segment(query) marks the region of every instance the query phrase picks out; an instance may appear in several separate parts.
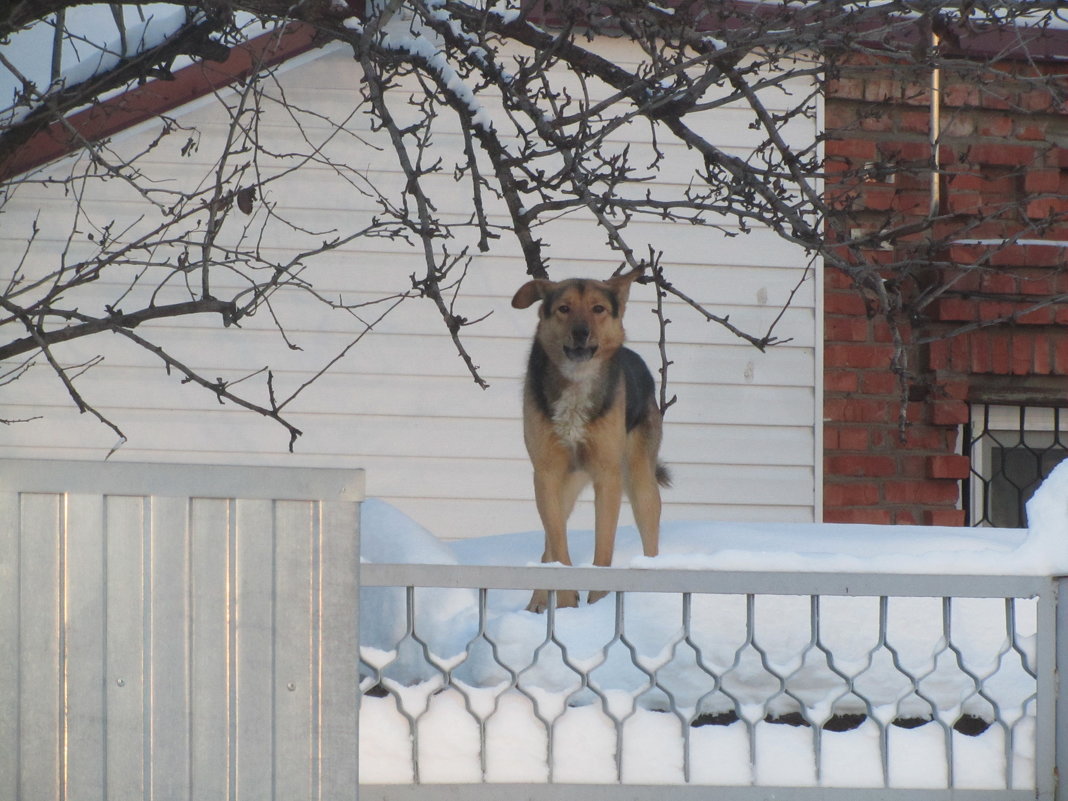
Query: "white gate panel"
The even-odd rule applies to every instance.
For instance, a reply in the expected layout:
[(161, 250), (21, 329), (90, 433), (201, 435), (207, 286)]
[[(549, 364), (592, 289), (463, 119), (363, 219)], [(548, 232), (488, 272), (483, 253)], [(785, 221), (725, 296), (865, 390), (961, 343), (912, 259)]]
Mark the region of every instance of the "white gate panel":
[(168, 798), (266, 799), (336, 799), (356, 796), (358, 506), (364, 488), (361, 471), (78, 463), (0, 460), (0, 797), (31, 800)]

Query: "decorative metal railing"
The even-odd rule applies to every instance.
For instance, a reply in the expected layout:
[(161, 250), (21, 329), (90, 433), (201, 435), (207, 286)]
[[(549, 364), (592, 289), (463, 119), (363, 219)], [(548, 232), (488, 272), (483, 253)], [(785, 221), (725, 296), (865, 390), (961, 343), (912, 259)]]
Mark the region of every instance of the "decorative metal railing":
[[(361, 647), (361, 797), (375, 799), (506, 798), (519, 783), (523, 798), (703, 798), (714, 786), (716, 799), (781, 798), (1055, 799), (1068, 727), (1058, 704), (1058, 600), (1064, 580), (1047, 577), (715, 572), (542, 567), (516, 568), (424, 565), (362, 565), (364, 617), (386, 600), (401, 613), (395, 631)], [(611, 593), (598, 603), (536, 615), (522, 610), (530, 589), (577, 587)]]

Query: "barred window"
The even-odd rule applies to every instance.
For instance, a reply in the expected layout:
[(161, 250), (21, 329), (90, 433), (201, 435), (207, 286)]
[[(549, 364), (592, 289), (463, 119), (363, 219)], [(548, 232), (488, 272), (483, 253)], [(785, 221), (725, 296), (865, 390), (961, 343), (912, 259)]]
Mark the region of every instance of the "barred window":
[(1054, 407), (989, 405), (980, 404), (972, 406), (971, 423), (965, 427), (963, 441), (964, 453), (971, 457), (971, 476), (964, 484), (962, 495), (968, 525), (1018, 528), (1027, 526), (1025, 505), (1042, 481), (1062, 459), (1068, 456), (1068, 410)]

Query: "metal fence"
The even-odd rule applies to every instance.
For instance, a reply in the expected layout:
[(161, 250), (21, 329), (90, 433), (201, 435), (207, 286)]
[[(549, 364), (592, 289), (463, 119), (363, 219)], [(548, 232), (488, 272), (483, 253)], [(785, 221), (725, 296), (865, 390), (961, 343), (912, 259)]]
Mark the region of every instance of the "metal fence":
[[(362, 592), (391, 593), (402, 618), (394, 643), (363, 644), (361, 667), (361, 799), (634, 799), (715, 798), (1062, 799), (1055, 779), (1068, 754), (1057, 664), (1063, 664), (1065, 646), (1057, 637), (1063, 579), (1041, 577), (854, 574), (715, 573), (706, 571), (363, 565)], [(522, 611), (525, 589), (578, 587), (611, 593), (597, 604), (535, 615)], [(433, 613), (456, 590), (470, 593), (472, 612), (450, 637), (443, 637)]]

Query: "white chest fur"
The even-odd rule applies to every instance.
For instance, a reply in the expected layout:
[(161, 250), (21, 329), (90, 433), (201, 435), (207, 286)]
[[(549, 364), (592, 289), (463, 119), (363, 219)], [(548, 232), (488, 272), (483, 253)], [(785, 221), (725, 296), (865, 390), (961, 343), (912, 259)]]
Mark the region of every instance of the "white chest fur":
[(553, 427), (558, 437), (566, 444), (573, 447), (579, 445), (585, 438), (587, 426), (593, 411), (588, 387), (584, 384), (574, 384), (567, 388), (553, 405)]
[(577, 447), (585, 440), (588, 424), (596, 413), (594, 391), (600, 381), (600, 372), (595, 364), (586, 364), (570, 370), (569, 382), (552, 405), (552, 420), (555, 433), (566, 444), (571, 447)]

